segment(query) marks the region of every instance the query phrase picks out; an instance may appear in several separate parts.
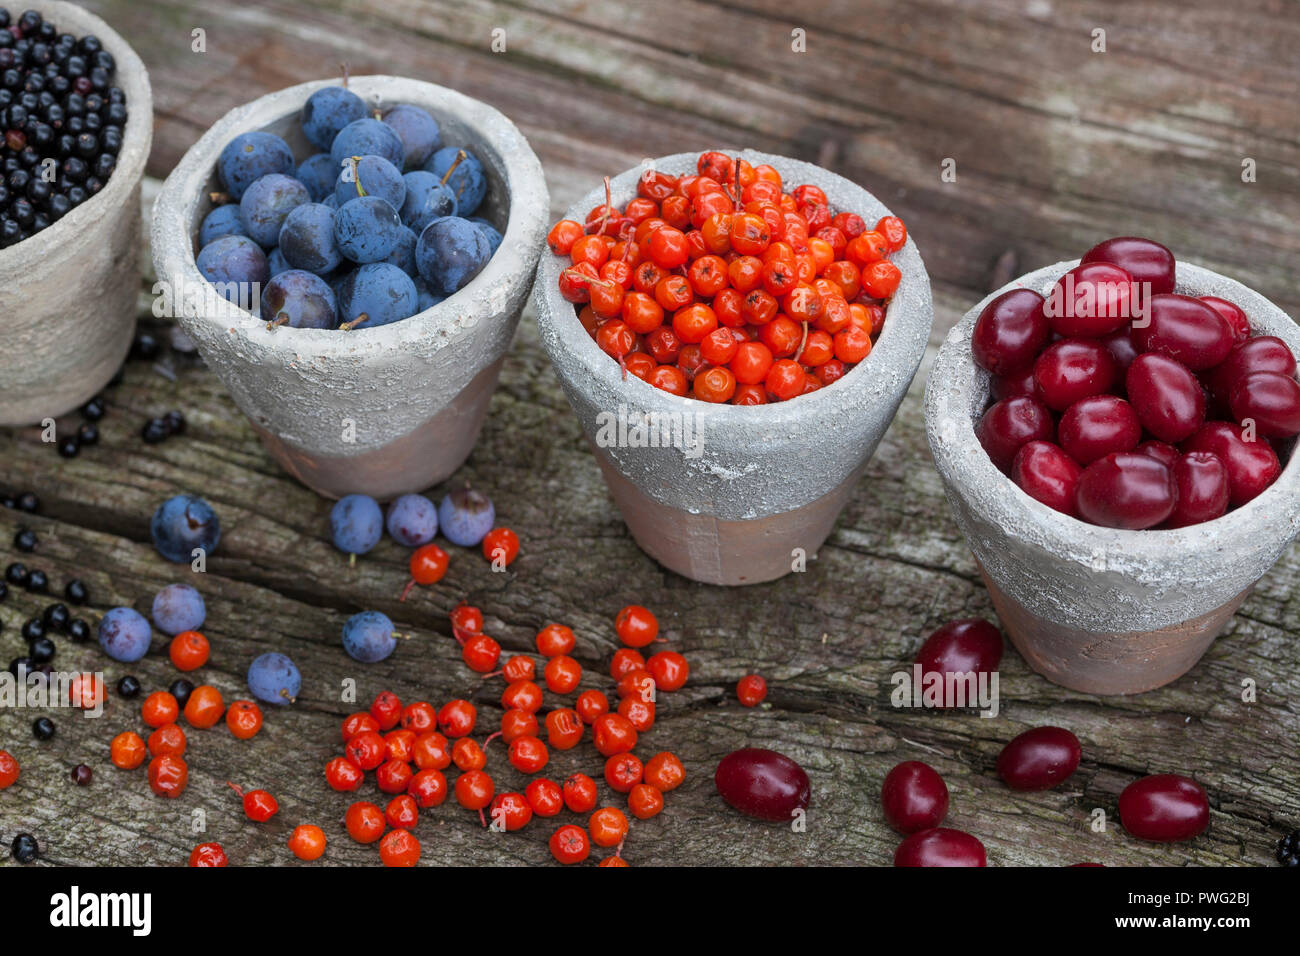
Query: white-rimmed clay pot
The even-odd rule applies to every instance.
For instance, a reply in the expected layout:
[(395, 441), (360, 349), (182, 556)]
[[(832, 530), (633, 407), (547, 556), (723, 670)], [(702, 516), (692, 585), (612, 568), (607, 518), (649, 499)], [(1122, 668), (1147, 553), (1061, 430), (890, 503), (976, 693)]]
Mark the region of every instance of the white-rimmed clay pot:
[[(1029, 497), (995, 467), (975, 437), (974, 427), (989, 401), (989, 375), (973, 363), (970, 350), (972, 330), (982, 309), (997, 295), (1019, 286), (1045, 293), (1077, 260), (1037, 269), (985, 298), (950, 332), (933, 366), (925, 395), (928, 439), (955, 518), (975, 556), (995, 606), (1010, 637), (1029, 665), (1055, 683), (1092, 694), (1129, 694), (1160, 687), (1187, 672), (1205, 652), (1255, 584), (1269, 570), (1300, 530), (1300, 466), (1293, 455), (1276, 482), (1253, 500), (1218, 519), (1183, 529), (1128, 531), (1097, 527), (1062, 514)], [(1247, 313), (1255, 335), (1276, 335), (1300, 356), (1300, 331), (1286, 313), (1242, 284), (1197, 266), (1178, 263), (1176, 292), (1194, 296), (1215, 295), (1233, 301)]]
[(152, 99), (147, 69), (131, 47), (100, 18), (71, 3), (41, 0), (14, 8), (13, 16), (33, 8), (65, 34), (98, 36), (117, 63), (113, 83), (125, 92), (128, 115), (116, 167), (101, 191), (40, 232), (0, 252), (0, 313), (6, 317), (5, 345), (0, 351), (0, 425), (32, 424), (64, 414), (94, 396), (117, 372), (128, 352), (134, 332), (137, 295), (141, 279), (139, 257), (141, 229), (140, 186), (152, 141)]
[[(543, 255), (534, 294), (541, 336), (569, 400), (581, 422), (615, 502), (639, 546), (662, 565), (689, 578), (711, 584), (741, 585), (776, 579), (817, 554), (891, 420), (921, 361), (933, 320), (928, 274), (911, 239), (892, 259), (903, 273), (878, 341), (869, 356), (835, 384), (789, 401), (750, 407), (712, 404), (669, 394), (623, 371), (585, 332), (572, 305), (558, 291), (558, 277), (570, 260), (550, 254)], [(738, 154), (751, 163), (775, 166), (787, 187), (807, 183), (824, 189), (833, 210), (854, 212), (871, 224), (890, 210), (858, 185), (809, 163), (747, 150)], [(633, 197), (642, 166), (612, 179), (612, 199), (620, 207)], [(692, 153), (655, 159), (653, 167), (673, 175), (695, 172), (697, 155)], [(603, 189), (593, 190), (568, 211), (568, 218), (583, 221), (588, 210), (604, 200)]]
[[(491, 106), (440, 86), (390, 75), (351, 77), (348, 87), (377, 109), (405, 102), (428, 109), (440, 123), (444, 145), (465, 145), (483, 162), (488, 180), (488, 195), (477, 214), (495, 223), (504, 242), (481, 272), (459, 292), (428, 311), (386, 326), (351, 331), (268, 328), (261, 318), (239, 309), (213, 308), (211, 296), (176, 295), (176, 302), (199, 303), (179, 310), (178, 320), (231, 393), (276, 461), (301, 482), (329, 498), (360, 491), (382, 499), (426, 488), (454, 473), (472, 449), (529, 289), (546, 228), (548, 195), (540, 163), (517, 127)], [(302, 135), (297, 116), (311, 92), (338, 81), (300, 84), (268, 95), (227, 113), (189, 150), (167, 180), (156, 202), (152, 235), (154, 261), (159, 280), (168, 290), (210, 288), (195, 267), (195, 237), (217, 185), (214, 166), (222, 149), (235, 135), (264, 129), (286, 138), (298, 163), (315, 151)]]

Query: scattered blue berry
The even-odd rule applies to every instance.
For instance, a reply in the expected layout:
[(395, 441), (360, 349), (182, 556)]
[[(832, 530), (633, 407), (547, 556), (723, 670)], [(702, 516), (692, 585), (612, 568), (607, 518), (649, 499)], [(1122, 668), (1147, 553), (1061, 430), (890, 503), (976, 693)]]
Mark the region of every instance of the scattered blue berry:
[(207, 554), (214, 552), (220, 540), (220, 524), (217, 514), (205, 500), (193, 496), (179, 495), (165, 501), (153, 514), (150, 530), (155, 547), (164, 558), (175, 563), (191, 562), (194, 549), (201, 549)]
[(268, 652), (257, 657), (250, 666), (247, 677), (247, 683), (252, 694), (260, 700), (268, 703), (280, 705), (288, 704), (299, 695), (301, 688), (301, 675), (292, 660), (285, 655), (277, 652)]
[(430, 500), (422, 495), (412, 493), (399, 496), (389, 506), (386, 521), (386, 527), (391, 537), (399, 543), (407, 547), (418, 547), (431, 541), (437, 532), (438, 524), (437, 508)]
[(172, 636), (188, 630), (200, 630), (206, 618), (205, 602), (200, 593), (190, 585), (175, 583), (162, 588), (156, 595), (152, 604), (151, 615), (154, 625), (165, 634)]
[(487, 496), (475, 490), (466, 488), (449, 493), (441, 501), (438, 511), (439, 526), (444, 536), (454, 544), (464, 547), (476, 547), (494, 526), (495, 512), (493, 504)]
[(397, 642), (391, 620), (379, 611), (364, 611), (349, 618), (342, 629), (342, 641), (346, 652), (355, 660), (366, 663), (374, 663), (384, 660), (392, 654)]
[(140, 660), (148, 652), (151, 641), (151, 631), (149, 623), (141, 614), (129, 607), (116, 607), (107, 612), (100, 622), (98, 637), (99, 643), (107, 655), (115, 661), (127, 663)]
[(361, 494), (350, 494), (337, 501), (331, 510), (330, 519), (332, 540), (336, 548), (351, 555), (367, 554), (380, 540), (383, 530), (383, 516), (379, 504), (369, 496)]

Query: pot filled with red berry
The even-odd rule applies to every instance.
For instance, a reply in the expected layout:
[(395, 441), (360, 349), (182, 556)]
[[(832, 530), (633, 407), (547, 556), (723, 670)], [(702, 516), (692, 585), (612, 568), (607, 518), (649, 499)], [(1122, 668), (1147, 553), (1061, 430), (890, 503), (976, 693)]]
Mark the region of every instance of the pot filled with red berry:
[(151, 89), (145, 66), (129, 45), (102, 20), (75, 4), (48, 0), (0, 9), (0, 148), (4, 165), (0, 186), (0, 310), (6, 317), (5, 347), (0, 350), (0, 425), (31, 424), (58, 417), (86, 402), (114, 376), (129, 350), (135, 324), (141, 230), (140, 186), (152, 139)]
[(1300, 527), (1300, 470), (1291, 451), (1300, 425), (1300, 385), (1295, 380), (1300, 331), (1281, 309), (1237, 281), (1176, 259), (1167, 248), (1147, 238), (1119, 237), (1097, 244), (1079, 261), (1057, 263), (1024, 276), (983, 300), (951, 331), (937, 358), (925, 393), (928, 439), (951, 506), (1011, 639), (1031, 667), (1058, 684), (1094, 694), (1131, 694), (1162, 686), (1187, 672), (1206, 651), (1254, 586), (1290, 545)]
[(625, 172), (584, 198), (550, 232), (534, 291), (541, 337), (623, 518), (640, 547), (668, 569), (705, 583), (737, 585), (766, 581), (808, 568), (892, 419), (922, 357), (933, 319), (928, 275), (903, 223), (866, 189), (810, 163), (747, 151), (670, 155)]
[(467, 457), (476, 439), (528, 291), (545, 232), (548, 196), (540, 163), (515, 125), (495, 109), (456, 91), (416, 80), (389, 76), (346, 77), (291, 87), (262, 97), (225, 115), (189, 150), (165, 183), (154, 211), (153, 252), (161, 297), (224, 383), (275, 460), (298, 480), (329, 498), (359, 492), (383, 499), (423, 489), (449, 476)]

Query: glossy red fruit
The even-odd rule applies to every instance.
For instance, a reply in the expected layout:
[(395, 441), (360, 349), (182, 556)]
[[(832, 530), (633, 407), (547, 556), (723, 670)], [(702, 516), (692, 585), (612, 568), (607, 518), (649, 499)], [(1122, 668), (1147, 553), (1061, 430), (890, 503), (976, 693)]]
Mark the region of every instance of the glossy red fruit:
[(1153, 457), (1135, 452), (1120, 452), (1110, 454), (1086, 467), (1078, 482), (1076, 494), (1076, 507), (1081, 518), (1094, 524), (1117, 529), (1138, 530), (1153, 527), (1169, 517), (1176, 503), (1176, 491), (1171, 470)]
[(965, 832), (948, 828), (931, 828), (913, 834), (904, 839), (895, 851), (894, 862), (895, 867), (985, 867), (987, 862), (985, 849), (979, 840)]
[(1081, 756), (1081, 744), (1074, 734), (1060, 727), (1044, 726), (1025, 731), (1009, 742), (1000, 753), (996, 765), (997, 773), (1012, 789), (1030, 791), (1051, 789), (1065, 780), (1077, 769)]
[(783, 754), (760, 748), (745, 748), (730, 753), (720, 761), (715, 774), (715, 784), (719, 793), (730, 806), (750, 816), (763, 820), (788, 822), (800, 811), (807, 810), (810, 798), (810, 782), (806, 773), (798, 763)]
[(1201, 786), (1188, 777), (1175, 774), (1159, 774), (1145, 777), (1127, 786), (1119, 797), (1119, 810), (1122, 824), (1127, 831), (1138, 838), (1156, 842), (1174, 842), (1192, 839), (1205, 831), (1209, 824), (1209, 808), (1207, 795)]
[(1180, 456), (1179, 450), (1171, 444), (1156, 440), (1148, 440), (1138, 445), (1134, 451), (1139, 453), (1148, 455), (1160, 461), (1171, 469)]
[(1042, 296), (1030, 289), (1013, 289), (995, 298), (983, 309), (973, 329), (971, 344), (973, 358), (978, 365), (996, 375), (1007, 375), (1028, 369), (1047, 342), (1050, 330)]
[(1217, 365), (1227, 357), (1235, 342), (1232, 329), (1220, 313), (1197, 299), (1179, 294), (1162, 294), (1151, 297), (1145, 324), (1140, 326), (1135, 321), (1131, 334), (1139, 352), (1160, 352), (1176, 359), (1193, 371), (1200, 371)]
[(1233, 332), (1235, 341), (1240, 342), (1250, 337), (1251, 329), (1248, 318), (1243, 310), (1234, 303), (1216, 296), (1200, 296), (1200, 300), (1220, 313), (1228, 323)]
[(1181, 446), (1184, 452), (1207, 451), (1217, 455), (1227, 468), (1230, 487), (1230, 501), (1233, 506), (1239, 506), (1253, 499), (1273, 483), (1281, 472), (1281, 463), (1269, 443), (1261, 437), (1251, 441), (1243, 440), (1243, 427), (1227, 422), (1206, 422)]
[(1119, 376), (1124, 375), (1138, 353), (1134, 345), (1128, 328), (1121, 328), (1120, 330), (1101, 340), (1107, 350), (1115, 361)]
[(1026, 494), (1049, 507), (1068, 515), (1075, 516), (1075, 490), (1083, 468), (1056, 444), (1044, 441), (1032, 441), (1023, 446), (1014, 458), (1011, 470), (1011, 478)]
[(1061, 339), (1047, 347), (1040, 355), (1034, 364), (1034, 379), (1043, 401), (1050, 409), (1060, 412), (1084, 398), (1110, 392), (1117, 381), (1118, 369), (1114, 358), (1104, 345), (1094, 339)]
[(1176, 528), (1197, 524), (1223, 516), (1230, 502), (1230, 486), (1227, 468), (1217, 455), (1204, 451), (1194, 452), (1178, 457), (1173, 466), (1172, 471), (1177, 490), (1177, 502), (1173, 512), (1165, 523), (1165, 527)]
[(1031, 398), (1010, 398), (995, 403), (982, 416), (975, 429), (976, 436), (996, 467), (1006, 472), (1020, 448), (1028, 442), (1037, 440), (1051, 441), (1055, 429), (1051, 414), (1041, 402)]
[(1173, 292), (1175, 284), (1176, 266), (1174, 256), (1168, 248), (1155, 241), (1138, 237), (1114, 237), (1097, 244), (1084, 254), (1082, 262), (1107, 262), (1115, 264), (1129, 273), (1136, 282), (1150, 284), (1151, 295)]
[(1289, 376), (1295, 375), (1297, 368), (1296, 359), (1290, 349), (1281, 339), (1274, 336), (1257, 336), (1236, 344), (1222, 363), (1205, 374), (1205, 380), (1213, 395), (1225, 404), (1228, 400), (1233, 386), (1241, 376), (1257, 372), (1273, 372)]
[(945, 816), (949, 805), (949, 794), (945, 783), (937, 771), (921, 761), (906, 761), (895, 766), (884, 779), (881, 798), (885, 820), (898, 832), (909, 834), (938, 826)]
[[(1003, 652), (1002, 634), (995, 625), (984, 619), (972, 618), (949, 621), (933, 632), (919, 649), (915, 661), (921, 668), (923, 675), (933, 672), (943, 674), (990, 674), (998, 668)], [(957, 699), (944, 699), (944, 706), (968, 705), (973, 702)], [(965, 685), (955, 684), (951, 686), (955, 692)], [(945, 680), (945, 695), (950, 684)]]
[(1206, 413), (1205, 395), (1200, 382), (1185, 365), (1172, 358), (1157, 352), (1149, 352), (1135, 357), (1125, 377), (1127, 395), (1143, 427), (1158, 439), (1168, 443), (1177, 443), (1187, 438), (1203, 423)]
[(995, 402), (1006, 398), (1023, 397), (1038, 398), (1037, 389), (1033, 376), (1032, 365), (1025, 370), (1008, 376), (996, 376), (990, 379), (990, 393)]
[(1110, 262), (1085, 262), (1063, 275), (1048, 293), (1044, 310), (1054, 332), (1064, 337), (1102, 338), (1110, 335), (1128, 324), (1141, 310), (1140, 294), (1131, 275), (1125, 270)]
[(1142, 429), (1137, 413), (1127, 401), (1111, 395), (1097, 395), (1075, 402), (1062, 416), (1057, 430), (1060, 447), (1074, 460), (1084, 467), (1108, 454), (1129, 451), (1135, 448), (1141, 439)]
[(1276, 438), (1290, 437), (1300, 431), (1300, 385), (1294, 378), (1274, 372), (1255, 372), (1238, 378), (1229, 395), (1229, 404), (1235, 419), (1242, 425), (1253, 419), (1258, 435)]

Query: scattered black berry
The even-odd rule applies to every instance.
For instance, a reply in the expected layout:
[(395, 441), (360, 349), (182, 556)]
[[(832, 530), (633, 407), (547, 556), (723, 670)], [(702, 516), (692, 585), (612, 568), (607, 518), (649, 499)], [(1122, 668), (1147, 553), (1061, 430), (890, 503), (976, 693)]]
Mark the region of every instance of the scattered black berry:
[(25, 621), (21, 630), (22, 637), (29, 642), (45, 636), (46, 630), (42, 620), (35, 618)]
[(40, 717), (34, 721), (32, 726), (33, 734), (40, 740), (47, 740), (52, 738), (56, 732), (56, 728), (54, 722), (48, 717)]
[(38, 541), (36, 534), (29, 529), (24, 529), (19, 530), (15, 535), (13, 540), (14, 546), (17, 550), (24, 552), (31, 552), (35, 551)]
[(66, 458), (72, 458), (78, 456), (80, 449), (80, 444), (78, 439), (75, 435), (66, 437), (60, 440), (57, 445), (57, 451), (60, 456)]
[(119, 681), (117, 685), (117, 691), (120, 696), (127, 699), (133, 698), (137, 696), (141, 689), (141, 685), (138, 679), (132, 675), (125, 675)]
[(29, 834), (23, 833), (15, 837), (11, 845), (12, 858), (19, 863), (29, 863), (36, 859), (39, 854), (39, 848), (36, 839)]
[(39, 508), (39, 499), (33, 492), (24, 492), (17, 497), (17, 507), (21, 510), (31, 513), (37, 512)]
[(99, 427), (92, 422), (83, 422), (78, 429), (76, 437), (80, 445), (85, 446), (96, 445), (99, 441)]
[(97, 422), (103, 418), (106, 410), (104, 401), (102, 396), (96, 396), (90, 400), (82, 407), (81, 412), (82, 416), (89, 422)]
[(89, 599), (88, 589), (84, 583), (79, 579), (72, 579), (65, 585), (65, 595), (70, 602), (80, 605), (87, 603)]
[(90, 629), (88, 624), (83, 618), (74, 618), (68, 623), (67, 632), (71, 640), (80, 644), (90, 639)]
[(46, 607), (42, 616), (42, 620), (48, 630), (66, 633), (70, 619), (70, 613), (65, 604), (55, 603)]
[(156, 358), (160, 353), (161, 345), (157, 338), (149, 332), (139, 331), (133, 341), (131, 353), (134, 357), (147, 361)]
[(180, 411), (174, 410), (166, 413), (162, 416), (162, 420), (170, 436), (179, 436), (185, 433), (186, 425), (186, 421), (183, 415)]
[(32, 671), (33, 667), (30, 658), (24, 656), (15, 658), (11, 661), (8, 667), (8, 671), (15, 677), (20, 677), (20, 670), (28, 673)]
[(1279, 863), (1286, 867), (1300, 867), (1300, 830), (1295, 830), (1279, 841), (1276, 856)]
[(52, 661), (56, 652), (56, 647), (53, 641), (47, 636), (41, 636), (29, 642), (29, 655), (34, 664), (43, 664)]
[(169, 687), (169, 691), (176, 699), (181, 708), (185, 708), (184, 707), (194, 689), (194, 685), (188, 680), (182, 678), (177, 680)]
[(79, 764), (72, 769), (71, 774), (71, 778), (74, 783), (79, 786), (88, 786), (92, 782), (93, 776), (93, 772), (91, 767), (85, 764)]
[(170, 433), (164, 420), (160, 418), (152, 418), (146, 422), (141, 431), (141, 437), (146, 444), (157, 444), (166, 440)]
[(33, 593), (45, 593), (48, 589), (48, 578), (44, 571), (37, 569), (33, 569), (27, 575), (25, 586), (26, 590)]
[(29, 572), (25, 566), (18, 562), (13, 562), (7, 566), (5, 574), (5, 579), (10, 583), (21, 586), (26, 584), (29, 576)]

